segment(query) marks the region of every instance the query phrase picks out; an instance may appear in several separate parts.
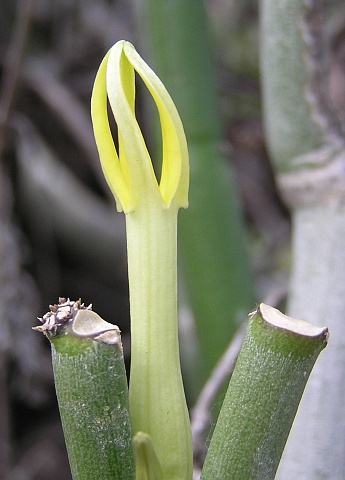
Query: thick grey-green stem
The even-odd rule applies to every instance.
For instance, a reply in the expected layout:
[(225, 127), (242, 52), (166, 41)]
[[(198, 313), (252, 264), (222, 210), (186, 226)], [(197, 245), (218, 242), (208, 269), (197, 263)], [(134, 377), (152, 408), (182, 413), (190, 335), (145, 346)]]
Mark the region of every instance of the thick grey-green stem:
[(345, 303), (344, 279), (345, 261), (343, 242), (345, 227), (345, 166), (344, 139), (341, 128), (327, 97), (328, 40), (323, 29), (325, 23), (325, 1), (316, 0), (291, 2), (284, 0), (261, 0), (261, 57), (264, 112), (267, 142), (283, 198), (292, 209), (293, 234), (292, 271), (288, 309), (289, 314), (308, 320), (321, 326), (326, 321), (332, 333), (332, 343), (326, 354), (321, 358), (312, 374), (293, 427), (277, 475), (277, 479), (298, 478), (309, 480), (345, 478), (345, 444), (344, 431), (345, 427), (344, 382), (345, 374), (343, 322)]
[(288, 317), (271, 307), (261, 304), (256, 311), (252, 313), (244, 340), (214, 432), (201, 476), (202, 480), (273, 480), (301, 397), (312, 368), (320, 352), (326, 345), (328, 336), (327, 328), (320, 328), (303, 321)]
[(267, 144), (274, 167), (281, 172), (291, 169), (291, 159), (319, 146), (322, 142), (321, 130), (310, 117), (310, 107), (305, 96), (308, 75), (306, 69), (301, 28), (301, 21), (304, 10), (303, 0), (261, 0), (260, 7), (261, 36), (260, 41), (261, 70), (265, 131)]
[(60, 299), (59, 305), (51, 306), (51, 310), (43, 318), (44, 324), (34, 329), (46, 333), (51, 343), (55, 386), (73, 480), (135, 480), (134, 455), (128, 404), (128, 393), (120, 333), (117, 327), (104, 321), (95, 313), (78, 302)]
[(345, 264), (344, 240), (345, 236), (345, 204), (335, 204), (301, 208), (294, 213), (293, 260), (290, 297), (289, 302), (289, 313), (307, 318), (320, 325), (326, 321), (332, 334), (330, 344), (315, 366), (303, 398), (277, 475), (277, 479), (298, 478), (309, 480), (329, 480), (345, 478), (345, 406), (344, 402), (345, 394), (345, 338), (344, 334), (345, 284), (344, 278)]

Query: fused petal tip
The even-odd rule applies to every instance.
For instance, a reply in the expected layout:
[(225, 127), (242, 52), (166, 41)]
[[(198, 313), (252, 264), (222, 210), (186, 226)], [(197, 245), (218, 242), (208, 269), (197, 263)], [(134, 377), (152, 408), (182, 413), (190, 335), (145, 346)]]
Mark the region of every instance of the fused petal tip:
[[(101, 64), (95, 80), (91, 102), (91, 113), (96, 142), (104, 174), (116, 201), (118, 210), (129, 213), (146, 202), (159, 201), (163, 208), (169, 208), (172, 203), (178, 208), (188, 206), (189, 165), (187, 144), (182, 124), (174, 103), (161, 81), (128, 41), (119, 41), (109, 50)], [(162, 159), (161, 178), (157, 181), (149, 153), (135, 115), (135, 72), (140, 76), (156, 105), (160, 120), (162, 139)], [(118, 128), (118, 151), (115, 147), (109, 124), (107, 108), (108, 99)]]

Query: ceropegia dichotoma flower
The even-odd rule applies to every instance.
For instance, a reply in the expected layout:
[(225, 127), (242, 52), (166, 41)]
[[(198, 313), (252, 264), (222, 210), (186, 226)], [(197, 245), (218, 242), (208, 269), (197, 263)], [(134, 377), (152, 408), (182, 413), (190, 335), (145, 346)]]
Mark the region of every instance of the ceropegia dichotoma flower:
[[(180, 369), (177, 320), (177, 215), (179, 207), (186, 207), (188, 203), (189, 169), (187, 145), (182, 124), (174, 104), (161, 81), (142, 59), (130, 43), (121, 40), (112, 47), (102, 62), (96, 77), (92, 97), (92, 118), (96, 141), (104, 174), (115, 198), (118, 210), (126, 214), (127, 243), (131, 325), (131, 369), (129, 391), (131, 421), (134, 433), (143, 432), (154, 452), (162, 472), (161, 480), (189, 480), (192, 476), (192, 454), (190, 425)], [(135, 114), (135, 71), (141, 78), (157, 106), (162, 134), (162, 153), (161, 178), (157, 180), (149, 154)], [(107, 107), (108, 99), (118, 128), (118, 153), (115, 147), (108, 120)], [(138, 448), (137, 453), (145, 450)]]
[[(127, 213), (137, 208), (140, 203), (144, 202), (147, 195), (159, 201), (164, 208), (168, 208), (173, 201), (179, 207), (186, 207), (188, 203), (189, 170), (187, 145), (182, 124), (174, 103), (162, 83), (153, 71), (144, 61), (129, 42), (121, 41), (113, 46), (103, 60), (97, 74), (92, 95), (91, 108), (95, 137), (104, 174), (116, 200), (118, 210)], [(160, 120), (162, 136), (162, 168), (161, 179), (157, 181), (146, 145), (135, 115), (135, 71), (141, 77), (156, 104)], [(118, 129), (118, 154), (115, 147), (109, 124), (107, 109), (108, 98)]]

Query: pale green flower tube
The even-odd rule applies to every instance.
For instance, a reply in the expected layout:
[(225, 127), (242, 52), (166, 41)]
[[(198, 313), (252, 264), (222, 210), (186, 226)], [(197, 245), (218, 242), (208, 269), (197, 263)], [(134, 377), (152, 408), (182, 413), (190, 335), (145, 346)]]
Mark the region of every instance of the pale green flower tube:
[[(192, 476), (192, 453), (190, 425), (180, 369), (177, 320), (177, 209), (188, 206), (189, 166), (187, 145), (182, 124), (173, 102), (160, 80), (142, 59), (130, 43), (122, 41), (112, 47), (102, 62), (96, 78), (92, 98), (92, 117), (96, 141), (104, 174), (115, 197), (118, 211), (125, 211), (126, 218), (131, 321), (131, 370), (129, 391), (130, 399), (130, 412), (134, 434), (140, 431), (149, 435), (163, 473), (163, 480), (189, 480)], [(135, 117), (135, 71), (141, 77), (156, 104), (161, 124), (162, 138), (162, 177), (157, 181), (146, 145)], [(107, 97), (110, 103), (118, 129), (119, 155), (114, 145), (107, 116)]]

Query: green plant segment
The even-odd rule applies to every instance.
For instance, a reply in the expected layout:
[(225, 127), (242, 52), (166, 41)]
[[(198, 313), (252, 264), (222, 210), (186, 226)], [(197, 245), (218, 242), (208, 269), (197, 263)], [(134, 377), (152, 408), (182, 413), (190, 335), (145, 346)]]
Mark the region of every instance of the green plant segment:
[(202, 480), (257, 480), (261, 479), (273, 480), (294, 418), (309, 375), (320, 352), (326, 345), (328, 336), (327, 329), (316, 327), (306, 322), (287, 317), (274, 308), (261, 304), (257, 310), (252, 313), (244, 340), (215, 429), (203, 469)]
[(117, 327), (104, 321), (94, 312), (77, 302), (60, 299), (60, 304), (51, 307), (50, 312), (43, 317), (43, 325), (35, 328), (46, 333), (51, 343), (55, 385), (67, 449), (73, 480), (130, 480), (135, 478), (133, 445), (128, 403), (128, 390), (120, 334)]
[(131, 417), (135, 433), (139, 430), (150, 434), (155, 449), (160, 462), (165, 464), (165, 474), (162, 478), (169, 480), (189, 477), (188, 472), (191, 472), (191, 447), (189, 418), (185, 400), (178, 354), (176, 286), (176, 231), (177, 211), (173, 208), (166, 210), (151, 208), (126, 217), (127, 231), (129, 281), (131, 296), (131, 323), (132, 354), (130, 394)]
[[(221, 132), (207, 23), (203, 5), (199, 0), (178, 0), (172, 1), (146, 0), (140, 3), (140, 27), (144, 26), (145, 33), (144, 37), (148, 44), (148, 54), (155, 69), (164, 82), (175, 101), (185, 127), (190, 157), (191, 171), (190, 205), (187, 211), (182, 211), (179, 218), (179, 252), (189, 302), (192, 308), (196, 323), (197, 337), (202, 354), (196, 370), (192, 372), (190, 382), (202, 384), (210, 373), (235, 332), (239, 323), (254, 303), (253, 286), (246, 247), (246, 238), (240, 213), (236, 190), (230, 170), (220, 152)], [(204, 373), (201, 367), (205, 365)]]
[(307, 80), (306, 64), (304, 53), (304, 44), (301, 32), (301, 19), (305, 10), (303, 1), (299, 0), (289, 3), (283, 1), (269, 0), (261, 0), (260, 4), (261, 14), (261, 35), (260, 42), (263, 100), (265, 132), (273, 166), (280, 172), (291, 170), (291, 160), (297, 156), (303, 154), (320, 145), (322, 141), (321, 130), (313, 120), (310, 114), (310, 106), (305, 95)]
[(330, 37), (328, 38), (327, 8), (333, 3), (297, 0), (293, 2), (270, 0), (263, 0), (260, 5), (261, 11), (261, 56), (264, 115), (267, 141), (281, 194), (292, 214), (292, 259), (290, 289), (287, 309), (289, 314), (322, 325), (326, 319), (332, 335), (332, 347), (327, 350), (315, 367), (298, 411), (277, 475), (277, 479), (300, 478), (307, 480), (345, 478), (344, 452), (345, 448), (345, 416), (344, 391), (345, 359), (343, 314), (345, 307), (345, 284), (344, 280), (345, 262), (344, 245), (345, 219), (344, 196), (345, 186), (344, 163), (344, 133), (329, 96)]

